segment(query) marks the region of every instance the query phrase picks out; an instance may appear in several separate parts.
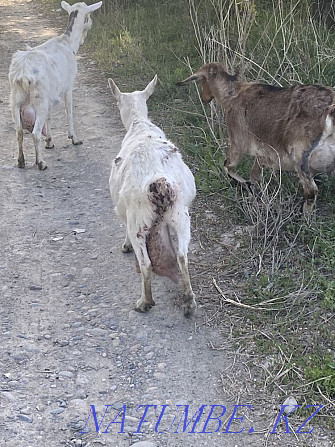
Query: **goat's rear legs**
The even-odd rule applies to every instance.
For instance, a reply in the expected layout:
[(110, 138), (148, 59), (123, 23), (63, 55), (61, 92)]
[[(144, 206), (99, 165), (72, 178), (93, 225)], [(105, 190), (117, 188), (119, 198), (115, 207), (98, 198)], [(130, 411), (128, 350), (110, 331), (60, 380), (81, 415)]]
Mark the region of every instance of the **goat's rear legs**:
[(23, 132), (22, 127), (21, 129), (17, 129), (16, 134), (17, 134), (17, 138), (19, 150), (18, 161), (18, 167), (20, 168), (24, 168), (25, 166), (25, 161), (23, 151)]
[(136, 303), (135, 310), (139, 312), (145, 312), (151, 309), (156, 304), (152, 298), (151, 281), (152, 265), (147, 251), (146, 240), (147, 232), (138, 228), (136, 222), (136, 218), (133, 211), (128, 210), (126, 218), (127, 222), (127, 234), (125, 243), (129, 243), (133, 248), (137, 260), (141, 275), (141, 298)]
[(142, 240), (137, 243), (133, 243), (134, 252), (137, 258), (140, 270), (141, 276), (141, 297), (136, 303), (135, 310), (139, 312), (145, 312), (151, 309), (155, 304), (155, 303), (152, 297), (151, 282), (151, 278), (152, 266), (147, 252), (145, 238), (139, 238)]
[(35, 147), (36, 163), (38, 166), (39, 170), (44, 170), (48, 167), (47, 166), (42, 157), (42, 148), (41, 141), (42, 131), (45, 121), (46, 123), (47, 113), (45, 112), (45, 108), (40, 110), (36, 111), (36, 118), (33, 131), (32, 134)]
[(227, 157), (224, 164), (224, 169), (225, 171), (229, 176), (237, 181), (242, 184), (246, 184), (249, 182), (242, 177), (236, 173), (235, 174), (235, 169), (238, 164), (240, 157), (238, 150), (234, 151), (232, 147), (233, 146), (231, 146), (228, 152)]
[(54, 148), (54, 144), (52, 140), (51, 133), (51, 127), (50, 120), (50, 116), (48, 116), (46, 122), (46, 132), (45, 147), (46, 149), (50, 149)]
[(197, 307), (194, 294), (191, 285), (188, 267), (188, 258), (187, 254), (191, 236), (190, 233), (190, 218), (187, 210), (185, 209), (178, 213), (172, 218), (173, 226), (177, 234), (178, 242), (178, 247), (177, 260), (181, 275), (181, 279), (183, 292), (184, 310), (184, 316), (189, 319), (194, 314)]
[(66, 111), (68, 123), (68, 138), (72, 140), (72, 144), (75, 145), (80, 145), (83, 143), (77, 137), (75, 133), (73, 119), (73, 107), (72, 90), (69, 90), (65, 93), (64, 98)]
[(13, 112), (13, 118), (15, 123), (17, 140), (18, 144), (18, 151), (19, 149), (18, 156), (18, 167), (20, 168), (24, 168), (25, 166), (25, 161), (23, 151), (23, 131), (20, 114), (20, 107), (15, 107), (15, 108)]
[(128, 231), (126, 229), (126, 235), (124, 243), (122, 244), (121, 251), (125, 253), (127, 253), (133, 250), (132, 245), (130, 239), (128, 235)]
[(298, 175), (303, 188), (304, 197), (303, 212), (306, 215), (310, 215), (313, 211), (315, 206), (318, 189), (316, 184), (313, 178), (310, 174), (306, 175), (300, 168), (295, 168)]

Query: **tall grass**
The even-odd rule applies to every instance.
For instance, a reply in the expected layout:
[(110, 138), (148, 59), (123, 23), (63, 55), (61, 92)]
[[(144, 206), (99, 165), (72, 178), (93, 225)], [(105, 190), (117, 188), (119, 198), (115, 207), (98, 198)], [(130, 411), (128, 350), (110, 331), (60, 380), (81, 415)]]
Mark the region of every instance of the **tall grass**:
[[(335, 232), (329, 229), (335, 227), (333, 193), (334, 179), (328, 183), (328, 190), (321, 186), (318, 205), (318, 215), (308, 220), (301, 216), (301, 209), (297, 200), (298, 191), (296, 179), (286, 173), (264, 173), (253, 194), (243, 191), (235, 201), (246, 226), (245, 237), (238, 256), (234, 257), (229, 267), (244, 285), (244, 291), (239, 293), (241, 299), (256, 310), (253, 320), (253, 326), (272, 335), (274, 341), (269, 350), (265, 343), (258, 343), (260, 352), (272, 354), (285, 348), (287, 355), (299, 366), (296, 374), (291, 372), (291, 387), (287, 388), (287, 376), (279, 382), (285, 388), (294, 393), (296, 381), (303, 377), (312, 384), (317, 383), (316, 391), (329, 403), (335, 395), (335, 362), (333, 322), (335, 307), (335, 293), (333, 275), (333, 252), (335, 248)], [(231, 73), (238, 72), (241, 79), (258, 80), (282, 86), (297, 83), (319, 83), (335, 85), (335, 39), (332, 30), (314, 20), (315, 6), (309, 0), (278, 0), (267, 3), (253, 0), (209, 0), (207, 4), (210, 11), (211, 23), (205, 23), (195, 1), (189, 0), (191, 18), (202, 63), (214, 61), (222, 62)], [(211, 104), (210, 109), (203, 108), (206, 124), (210, 130), (212, 146), (224, 151), (226, 139), (224, 123), (224, 113), (218, 105)], [(325, 349), (302, 348), (300, 340), (307, 328), (315, 337), (318, 318), (324, 321), (322, 340), (316, 336), (318, 342)], [(271, 326), (265, 326), (263, 318), (256, 314), (259, 303), (277, 308), (275, 315), (266, 315)], [(217, 274), (219, 280), (226, 281), (225, 271)], [(328, 408), (331, 422), (334, 413), (332, 405)], [(306, 322), (306, 316), (311, 313), (315, 316)], [(213, 164), (217, 166), (217, 160), (213, 159)], [(249, 165), (243, 164), (242, 171)]]

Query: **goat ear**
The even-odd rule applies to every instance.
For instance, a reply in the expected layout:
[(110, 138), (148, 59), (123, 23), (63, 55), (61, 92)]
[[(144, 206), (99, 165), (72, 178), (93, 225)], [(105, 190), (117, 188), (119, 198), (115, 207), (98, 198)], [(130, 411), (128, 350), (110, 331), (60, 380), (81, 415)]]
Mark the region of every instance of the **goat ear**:
[(148, 99), (153, 93), (155, 89), (156, 84), (158, 79), (157, 74), (156, 74), (152, 81), (148, 84), (144, 91), (146, 94), (146, 98)]
[(61, 3), (61, 7), (67, 12), (69, 13), (67, 14), (70, 14), (72, 10), (72, 8), (66, 1), (62, 1)]
[(102, 1), (98, 1), (100, 2), (93, 4), (89, 6), (87, 6), (87, 10), (86, 10), (88, 14), (93, 12), (100, 8), (102, 4)]
[(110, 77), (108, 80), (108, 83), (113, 95), (117, 101), (119, 101), (121, 96), (121, 93), (119, 89), (115, 83)]
[(194, 81), (204, 78), (204, 74), (198, 72), (190, 76), (184, 80), (179, 82), (175, 85), (180, 86), (186, 85)]

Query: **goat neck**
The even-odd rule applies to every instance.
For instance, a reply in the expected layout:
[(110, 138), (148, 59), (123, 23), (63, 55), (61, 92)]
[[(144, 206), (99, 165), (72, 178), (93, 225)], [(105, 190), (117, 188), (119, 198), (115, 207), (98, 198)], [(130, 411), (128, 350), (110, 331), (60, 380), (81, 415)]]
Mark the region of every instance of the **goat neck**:
[(87, 33), (91, 26), (92, 22), (88, 14), (87, 18), (87, 22), (83, 24), (84, 20), (80, 15), (84, 14), (81, 11), (75, 10), (70, 13), (68, 26), (66, 30), (63, 35), (67, 38), (70, 47), (74, 54), (77, 54), (80, 46), (84, 41), (86, 37)]
[(121, 118), (125, 128), (128, 132), (132, 128), (133, 128), (135, 123), (150, 123), (148, 116), (148, 111), (145, 99), (143, 92), (138, 92), (138, 95), (126, 94), (122, 94), (122, 98), (119, 102), (119, 106), (120, 110)]
[(221, 78), (219, 77), (212, 81), (211, 88), (210, 86), (212, 94), (217, 101), (227, 110), (231, 107), (231, 101), (238, 95), (241, 89), (242, 85), (239, 81), (230, 78)]

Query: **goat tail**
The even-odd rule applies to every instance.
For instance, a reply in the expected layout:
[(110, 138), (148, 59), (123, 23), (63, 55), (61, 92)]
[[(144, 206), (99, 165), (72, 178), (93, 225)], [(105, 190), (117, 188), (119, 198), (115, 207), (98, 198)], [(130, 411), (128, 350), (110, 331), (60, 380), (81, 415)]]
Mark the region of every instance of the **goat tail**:
[(149, 185), (149, 199), (153, 206), (154, 212), (154, 220), (147, 237), (146, 242), (149, 257), (151, 261), (153, 272), (161, 276), (166, 276), (176, 283), (178, 282), (178, 275), (177, 260), (175, 250), (171, 238), (169, 227), (164, 216), (171, 210), (175, 203), (176, 199), (175, 191), (166, 178), (162, 177), (157, 179)]
[[(32, 134), (36, 120), (36, 109), (34, 105), (31, 101), (31, 94), (33, 90), (37, 83), (34, 78), (23, 74), (10, 77), (11, 87), (12, 87), (11, 96), (11, 103), (12, 111), (15, 107), (19, 107), (20, 113), (20, 119), (22, 128), (29, 131)], [(42, 129), (42, 133), (45, 137), (47, 134), (45, 124)]]
[(321, 136), (321, 142), (325, 141), (329, 136), (333, 134), (334, 130), (335, 120), (335, 104), (331, 104), (327, 109), (326, 112), (327, 112), (325, 120), (323, 132)]
[(31, 88), (33, 80), (25, 76), (23, 76), (23, 77), (15, 79), (15, 83), (22, 88), (23, 91), (28, 94), (30, 93)]
[(327, 112), (328, 112), (328, 116), (330, 116), (334, 122), (335, 120), (335, 104), (333, 104), (329, 106)]

